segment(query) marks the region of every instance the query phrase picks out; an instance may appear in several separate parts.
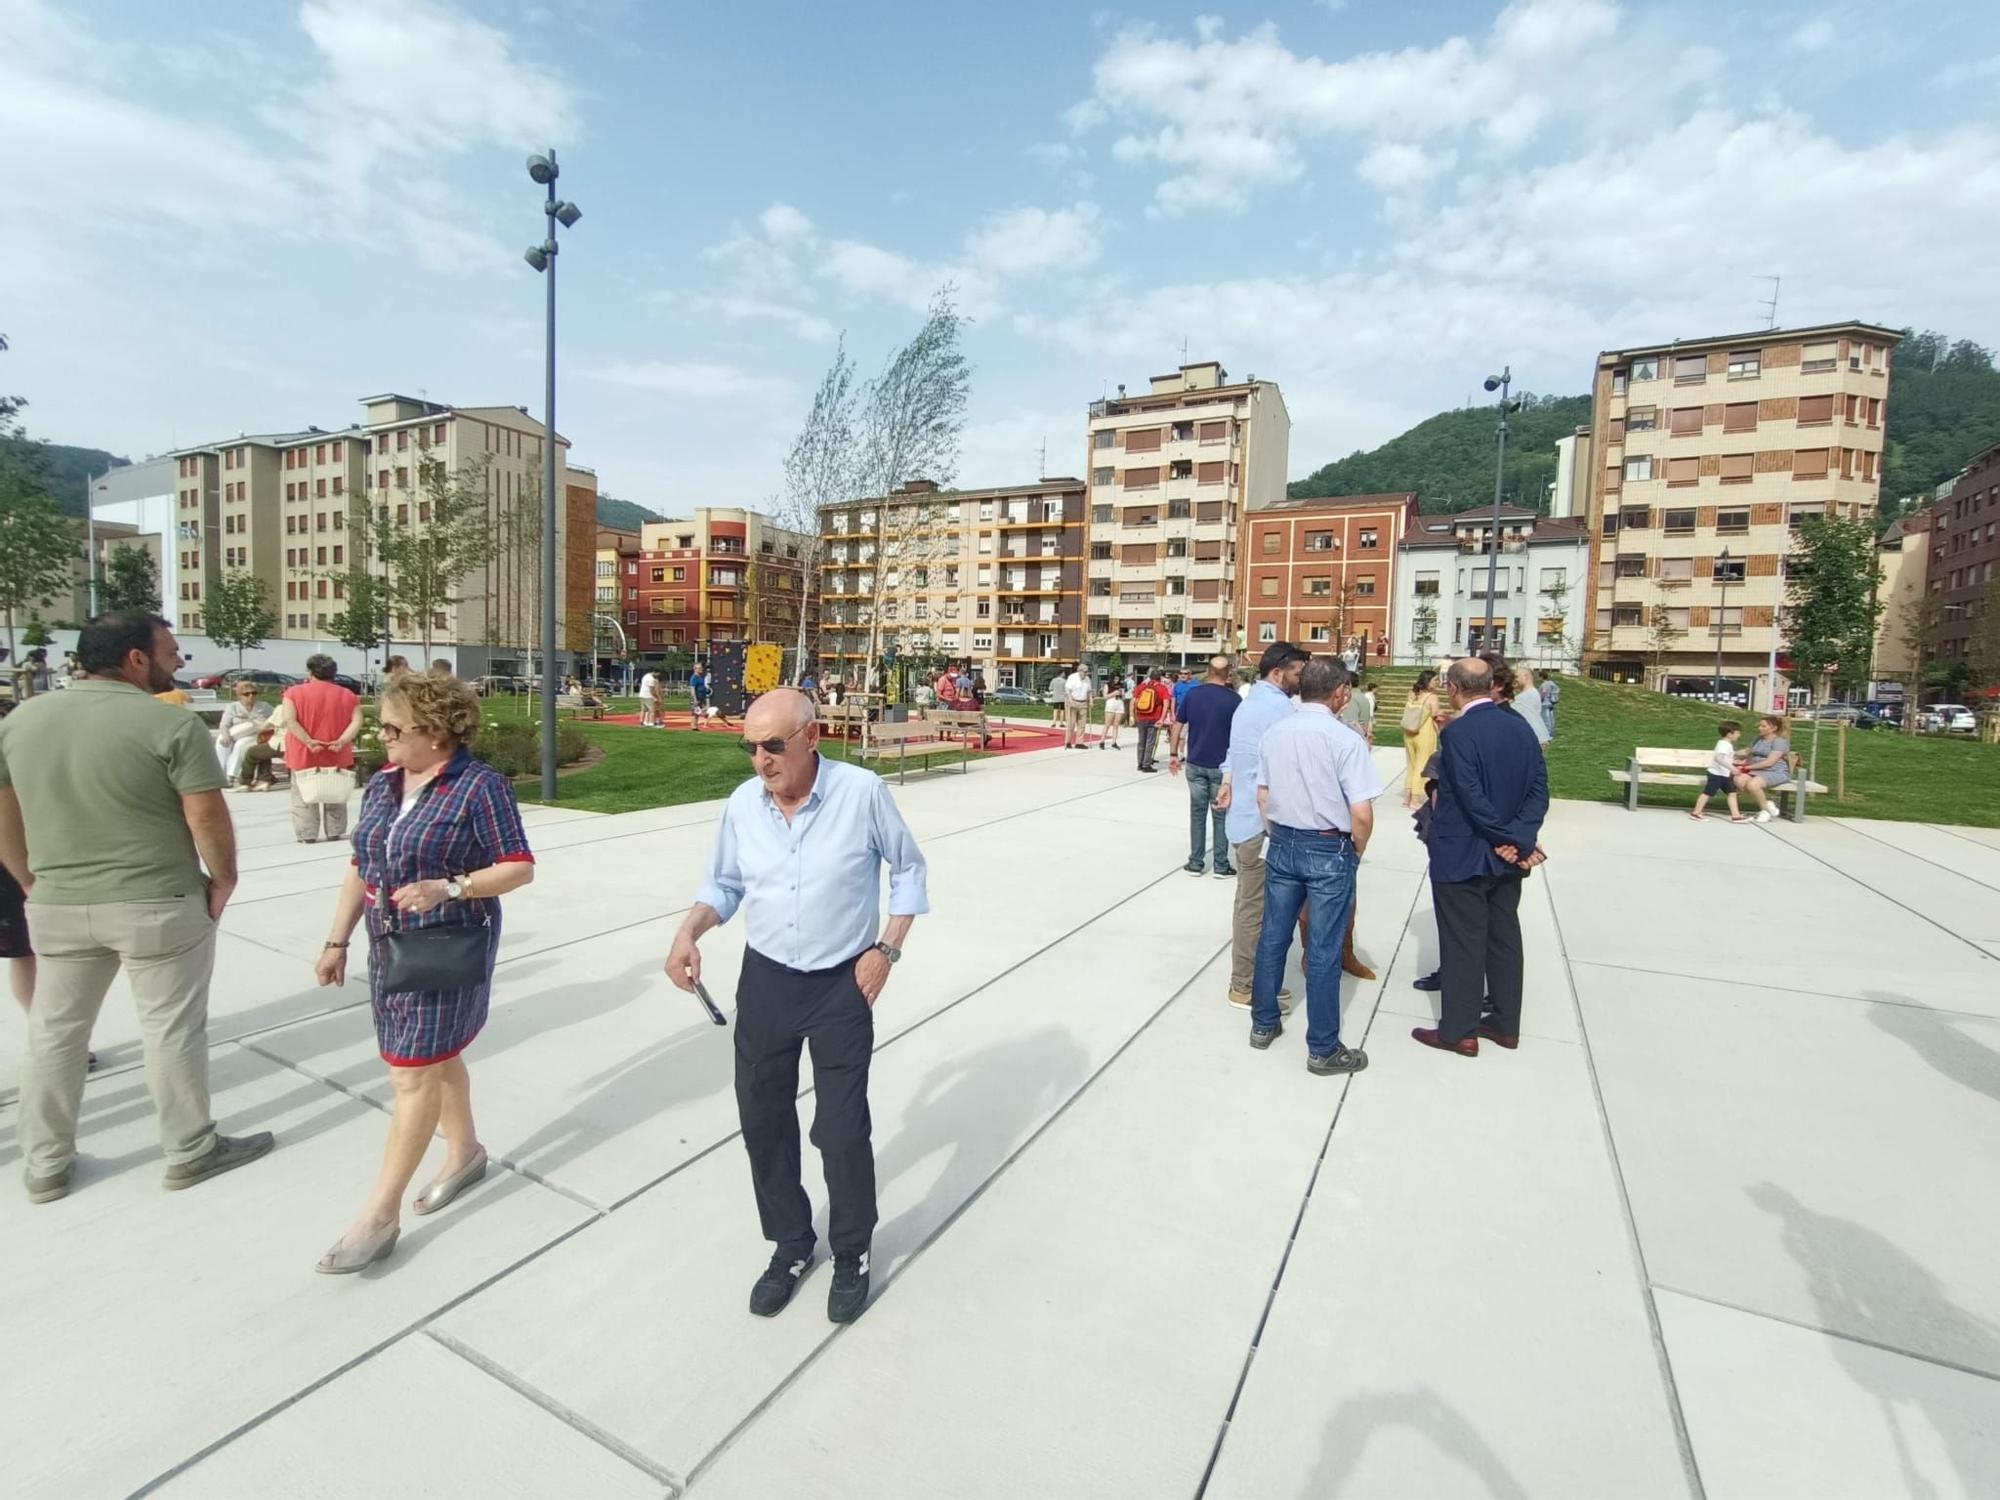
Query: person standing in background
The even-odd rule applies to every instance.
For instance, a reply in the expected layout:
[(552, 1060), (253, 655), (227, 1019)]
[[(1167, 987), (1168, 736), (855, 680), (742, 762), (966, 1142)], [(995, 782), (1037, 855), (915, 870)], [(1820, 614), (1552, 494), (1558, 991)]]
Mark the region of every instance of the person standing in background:
[(85, 626), (77, 647), (84, 676), (70, 690), (31, 701), (0, 722), (0, 859), (23, 889), (38, 970), (18, 1119), (28, 1198), (41, 1204), (69, 1193), (90, 1035), (113, 978), (122, 967), (131, 988), (145, 1047), (147, 1083), (158, 1114), (168, 1190), (185, 1189), (255, 1160), (273, 1147), (268, 1131), (233, 1139), (218, 1134), (210, 1112), (208, 1006), (217, 924), (237, 885), (236, 845), (210, 732), (196, 715), (169, 711), (147, 698), (169, 686), (182, 661), (170, 625), (155, 614), (123, 612), (102, 615)]
[(1437, 673), (1425, 668), (1414, 681), (1400, 723), (1406, 758), (1404, 808), (1414, 810), (1424, 799), (1423, 787), (1425, 770), (1436, 748), (1440, 707), (1434, 685)]
[(1091, 679), (1078, 662), (1063, 682), (1064, 748), (1085, 748), (1088, 740), (1089, 706), (1092, 693)]
[(1104, 725), (1097, 747), (1103, 750), (1107, 744), (1113, 749), (1121, 748), (1120, 733), (1126, 714), (1125, 686), (1121, 678), (1113, 677), (1107, 680), (1104, 703)]
[(1550, 740), (1556, 735), (1556, 714), (1561, 692), (1558, 676), (1553, 670), (1544, 670), (1539, 675), (1539, 690), (1545, 724)]
[(347, 833), (348, 798), (314, 804), (304, 800), (300, 772), (329, 769), (352, 773), (355, 760), (353, 745), (362, 728), (363, 714), (357, 694), (333, 681), (337, 665), (329, 655), (315, 654), (307, 659), (308, 680), (285, 691), (282, 702), (288, 713), (285, 723), (285, 762), (291, 774), (291, 803), (295, 835), (303, 843), (343, 839)]
[[(1227, 812), (1226, 827), (1237, 877), (1233, 919), (1232, 962), (1229, 1003), (1243, 1009), (1250, 1008), (1257, 952), (1265, 906), (1264, 826), (1255, 798), (1261, 741), (1268, 730), (1294, 713), (1300, 672), (1310, 654), (1290, 642), (1268, 645), (1258, 662), (1259, 678), (1231, 721), (1228, 756), (1217, 804)], [(1290, 991), (1281, 988), (1277, 997), (1281, 1009), (1289, 1008)]]
[(1170, 759), (1183, 761), (1186, 756), (1187, 729), (1181, 712), (1187, 699), (1198, 684), (1194, 672), (1183, 668), (1173, 681), (1168, 730)]
[(1231, 669), (1229, 657), (1218, 655), (1210, 660), (1207, 680), (1184, 695), (1179, 717), (1187, 732), (1186, 768), (1190, 813), (1190, 857), (1185, 869), (1194, 876), (1203, 874), (1209, 823), (1213, 824), (1213, 871), (1217, 878), (1234, 878), (1236, 871), (1230, 859), (1226, 828), (1227, 814), (1219, 801), (1228, 751), (1231, 723), (1242, 702), (1229, 684)]
[(1155, 758), (1160, 727), (1171, 713), (1171, 689), (1164, 680), (1160, 669), (1156, 667), (1137, 682), (1132, 698), (1132, 716), (1137, 729), (1137, 769), (1143, 773), (1157, 773)]

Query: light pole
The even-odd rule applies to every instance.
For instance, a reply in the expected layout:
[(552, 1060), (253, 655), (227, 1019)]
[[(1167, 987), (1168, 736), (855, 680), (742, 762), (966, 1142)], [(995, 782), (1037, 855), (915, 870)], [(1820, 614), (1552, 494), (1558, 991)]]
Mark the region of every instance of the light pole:
[(99, 613), (99, 561), (94, 522), (94, 478), (86, 473), (86, 509), (88, 572), (88, 600), (89, 618), (94, 619)]
[(1726, 612), (1723, 607), (1728, 583), (1731, 579), (1731, 554), (1726, 546), (1719, 557), (1716, 575), (1718, 599), (1715, 618), (1716, 650), (1715, 666), (1712, 681), (1712, 700), (1721, 701), (1722, 662)]
[(541, 628), (542, 645), (541, 732), (542, 801), (554, 803), (557, 795), (556, 640), (557, 435), (555, 406), (556, 266), (558, 225), (571, 228), (582, 216), (575, 204), (557, 199), (555, 185), (559, 172), (554, 149), (544, 154), (530, 157), (526, 167), (532, 180), (547, 187), (544, 211), (547, 221), (546, 240), (524, 252), (525, 260), (546, 278), (544, 462), (541, 571), (542, 593)]
[(1499, 390), (1497, 442), (1492, 531), (1490, 541), (1486, 628), (1484, 638), (1487, 649), (1491, 650), (1496, 607), (1497, 567), (1501, 535), (1501, 515), (1504, 478), (1504, 457), (1508, 427), (1506, 418), (1515, 407), (1509, 396), (1511, 373), (1511, 366), (1504, 366), (1500, 376), (1489, 376), (1483, 383), (1488, 392)]

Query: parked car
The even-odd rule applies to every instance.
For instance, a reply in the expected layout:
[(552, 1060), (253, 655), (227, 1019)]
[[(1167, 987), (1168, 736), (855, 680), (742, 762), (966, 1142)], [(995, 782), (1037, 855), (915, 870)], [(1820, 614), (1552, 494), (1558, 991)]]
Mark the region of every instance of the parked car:
[(1031, 695), (1025, 690), (1019, 687), (1003, 686), (990, 691), (987, 696), (988, 704), (1005, 704), (1014, 705), (1030, 703), (1034, 701)]
[(1956, 733), (1972, 733), (1976, 731), (1976, 717), (1970, 708), (1961, 704), (1933, 704), (1924, 709), (1919, 720), (1919, 728), (1933, 732)]
[(217, 689), (229, 687), (240, 681), (252, 682), (261, 689), (282, 689), (297, 685), (304, 680), (301, 676), (257, 668), (232, 668), (218, 673), (198, 675), (192, 678), (192, 686), (197, 689)]
[(1852, 728), (1865, 730), (1879, 728), (1887, 721), (1857, 704), (1831, 703), (1809, 710), (1803, 717), (1829, 723), (1845, 722)]

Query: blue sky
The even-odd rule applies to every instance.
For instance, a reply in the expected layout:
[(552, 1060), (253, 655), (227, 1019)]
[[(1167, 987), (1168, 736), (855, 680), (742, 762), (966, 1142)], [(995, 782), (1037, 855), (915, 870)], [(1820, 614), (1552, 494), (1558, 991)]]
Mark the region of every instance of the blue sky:
[(357, 419), (356, 396), (392, 388), (463, 404), (540, 404), (541, 281), (518, 258), (542, 222), (523, 154), (552, 143), (585, 219), (564, 238), (560, 424), (608, 490), (663, 510), (764, 500), (838, 333), (869, 372), (909, 333), (938, 282), (958, 282), (976, 371), (960, 483), (1030, 480), (1046, 440), (1049, 472), (1081, 472), (1084, 403), (1192, 357), (1281, 382), (1292, 417), (1294, 475), (1466, 399), (1502, 361), (1532, 391), (1582, 392), (1597, 349), (1759, 324), (1760, 274), (1782, 274), (1781, 324), (1857, 316), (1999, 342), (2000, 6), (1371, 2), (1091, 10), (1070, 3), (720, 6), (641, 0), (213, 0), (202, 6), (0, 0), (0, 139), (8, 143), (13, 206), (0, 246), (0, 386), (28, 395), (31, 432), (137, 455), (241, 432)]

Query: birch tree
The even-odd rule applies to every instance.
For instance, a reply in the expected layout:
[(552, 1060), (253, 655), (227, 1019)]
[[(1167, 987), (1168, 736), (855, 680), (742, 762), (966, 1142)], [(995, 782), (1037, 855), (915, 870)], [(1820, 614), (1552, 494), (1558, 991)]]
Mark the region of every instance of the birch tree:
[(464, 463), (455, 473), (425, 445), (417, 464), (417, 489), (400, 491), (399, 512), (385, 499), (378, 504), (374, 519), (377, 553), (386, 565), (388, 598), (397, 612), (411, 615), (425, 660), (432, 656), (438, 615), (462, 602), (459, 590), (465, 579), (484, 568), (493, 554), (494, 540), (482, 463)]
[(804, 425), (784, 462), (784, 490), (776, 508), (781, 525), (801, 534), (801, 592), (797, 632), (795, 674), (802, 676), (807, 668), (808, 602), (812, 599), (823, 552), (821, 512), (824, 506), (853, 498), (856, 489), (859, 457), (855, 443), (856, 390), (853, 363), (846, 353), (843, 334), (834, 359), (816, 391)]

